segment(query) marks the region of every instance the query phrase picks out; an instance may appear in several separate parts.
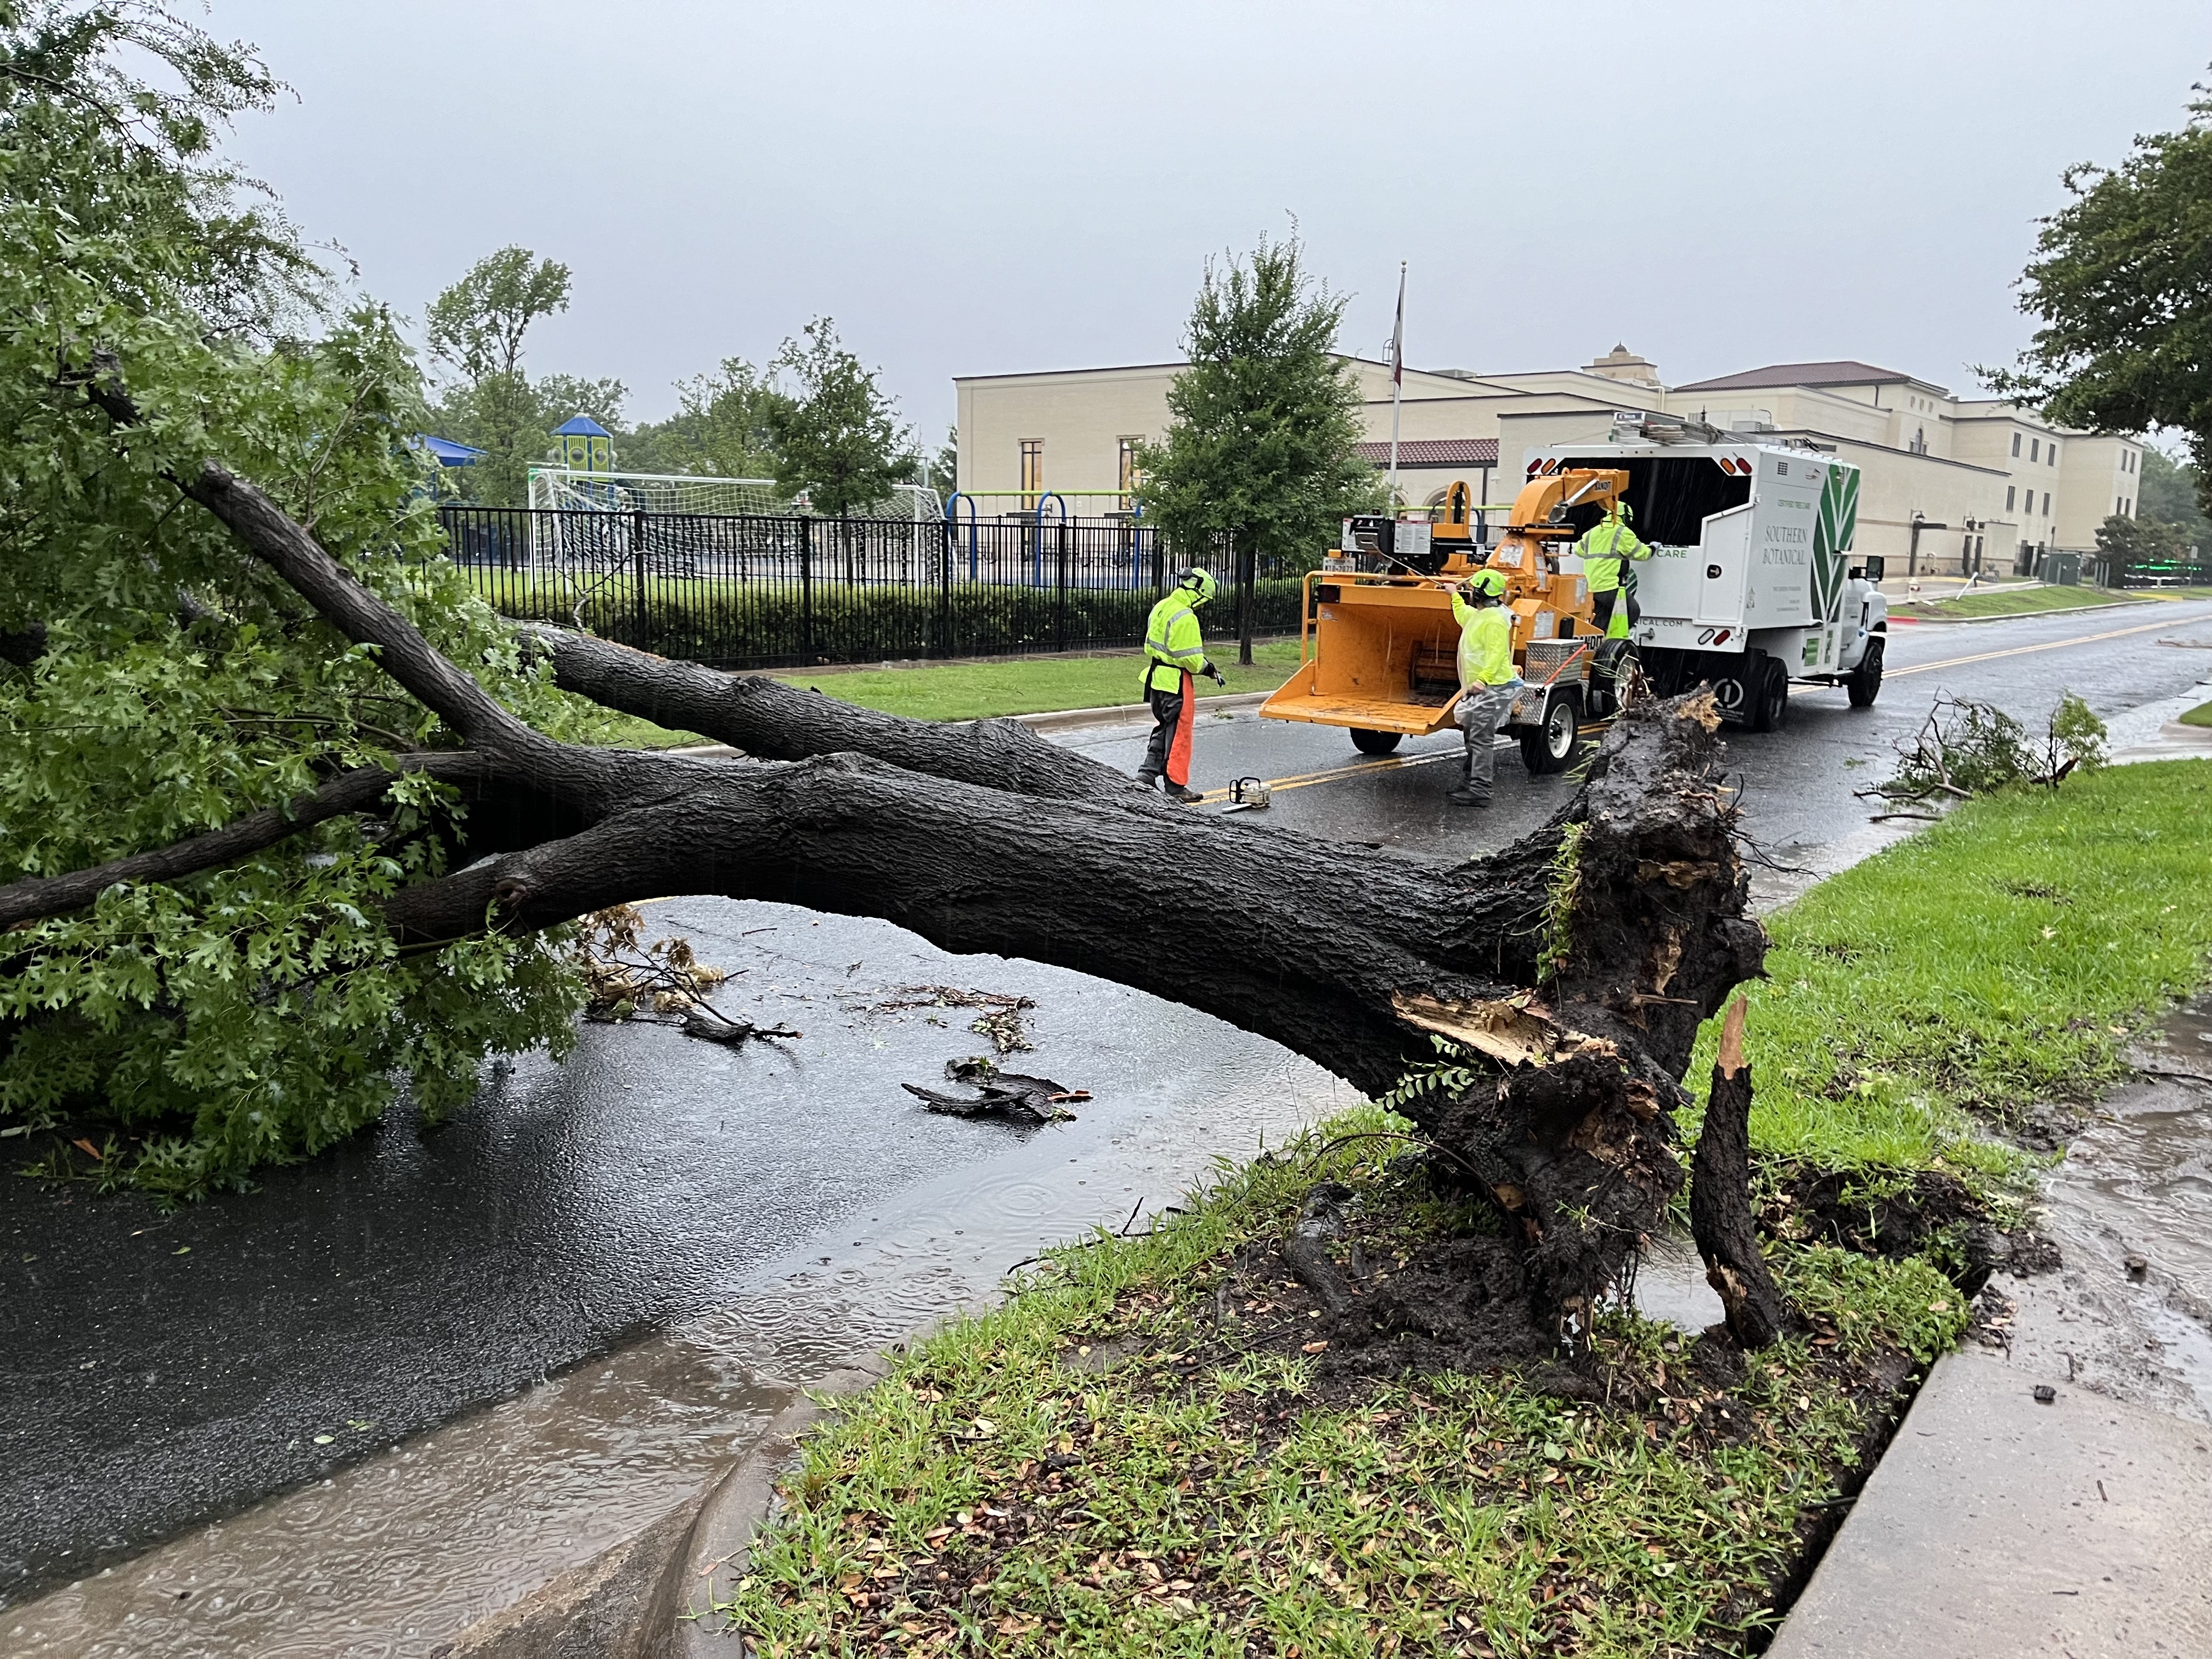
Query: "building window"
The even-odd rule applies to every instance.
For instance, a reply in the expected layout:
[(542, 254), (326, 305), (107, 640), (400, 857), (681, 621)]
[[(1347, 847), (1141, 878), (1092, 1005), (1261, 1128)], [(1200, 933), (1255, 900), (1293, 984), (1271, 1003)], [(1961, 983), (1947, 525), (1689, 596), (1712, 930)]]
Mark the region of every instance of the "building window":
[(2014, 509), (2018, 486), (2008, 486), (2005, 509), (2008, 513), (2012, 513)]
[(1019, 446), (1020, 456), (1019, 489), (1025, 495), (1041, 492), (1044, 489), (1042, 458), (1043, 444), (1042, 440), (1022, 440)]
[(2016, 459), (2020, 454), (2021, 445), (2021, 434), (2016, 431), (2012, 436), (2011, 449), (2011, 455)]
[(2042, 497), (2042, 515), (2046, 517), (2050, 515), (2051, 504), (2051, 497), (2050, 492), (2045, 491)]
[(2055, 440), (2048, 447), (2046, 460), (2048, 465), (2055, 467), (2058, 458), (2058, 448)]
[(1118, 441), (1118, 489), (1125, 497), (1134, 492), (1139, 474), (1137, 458), (1139, 447), (1143, 441), (1140, 436), (1123, 435)]
[(2039, 459), (2040, 440), (2031, 440), (2029, 459), (2033, 463)]

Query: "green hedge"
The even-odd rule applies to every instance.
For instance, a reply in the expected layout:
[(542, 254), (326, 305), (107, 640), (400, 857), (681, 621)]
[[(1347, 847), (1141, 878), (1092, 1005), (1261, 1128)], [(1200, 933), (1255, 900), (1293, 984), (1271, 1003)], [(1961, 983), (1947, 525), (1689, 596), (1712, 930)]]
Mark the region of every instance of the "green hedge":
[[(808, 597), (792, 586), (717, 579), (650, 579), (641, 607), (635, 581), (614, 580), (586, 596), (556, 579), (479, 567), (471, 570), (480, 592), (504, 613), (520, 619), (583, 624), (599, 635), (665, 656), (732, 668), (1000, 655), (1138, 646), (1156, 595), (1145, 591), (1045, 588), (960, 583), (948, 590), (817, 583)], [(1254, 631), (1261, 634), (1292, 633), (1299, 628), (1300, 580), (1269, 579), (1255, 585)], [(1235, 595), (1226, 592), (1207, 611), (1208, 631), (1217, 637), (1233, 636), (1237, 625)]]

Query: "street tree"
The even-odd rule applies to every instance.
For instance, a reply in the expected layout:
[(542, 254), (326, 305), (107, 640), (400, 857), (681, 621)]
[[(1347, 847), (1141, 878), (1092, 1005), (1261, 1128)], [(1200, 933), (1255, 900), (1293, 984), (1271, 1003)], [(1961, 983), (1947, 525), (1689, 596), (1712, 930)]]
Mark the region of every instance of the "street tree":
[[(286, 830), (185, 880), (109, 883), (46, 924), (8, 933), (0, 957), (0, 1113), (12, 1133), (72, 1123), (103, 1177), (178, 1196), (242, 1180), (257, 1164), (307, 1154), (371, 1121), (402, 1091), (434, 1116), (470, 1097), (483, 1055), (567, 1041), (575, 995), (558, 936), (401, 946), (380, 917), (383, 899), (449, 862), (472, 768), (436, 717), (204, 510), (186, 506), (175, 483), (218, 448), (318, 544), (339, 550), (350, 587), (404, 613), (447, 660), (465, 663), (524, 717), (556, 725), (563, 713), (499, 623), (441, 558), (435, 516), (420, 499), (424, 464), (405, 446), (422, 398), (416, 368), (389, 314), (374, 307), (332, 315), (312, 258), (215, 149), (227, 118), (267, 105), (276, 84), (256, 58), (149, 8), (50, 3), (0, 15), (0, 881), (34, 881), (204, 834), (280, 821)], [(159, 413), (128, 436), (86, 417), (90, 387), (123, 379)], [(327, 789), (360, 810), (336, 817), (286, 805)]]
[(2128, 564), (2152, 563), (2179, 561), (2185, 556), (2186, 546), (2179, 526), (2148, 516), (2107, 515), (2094, 534), (2100, 553)]
[(2021, 308), (2042, 322), (2015, 368), (1990, 375), (1991, 386), (2068, 424), (2099, 430), (2140, 432), (2170, 427), (2181, 434), (2196, 467), (2201, 507), (2212, 507), (2212, 94), (2202, 86), (2180, 130), (2137, 137), (2131, 154), (2116, 167), (2080, 163), (2063, 175), (2072, 201), (2042, 223), (2037, 250), (2021, 280)]
[(1176, 544), (1194, 555), (1230, 537), (1243, 555), (1296, 562), (1334, 541), (1342, 517), (1381, 506), (1383, 485), (1356, 451), (1362, 436), (1358, 386), (1335, 347), (1346, 302), (1304, 270), (1302, 246), (1294, 236), (1279, 242), (1263, 237), (1248, 259), (1229, 253), (1219, 265), (1209, 259), (1182, 340), (1188, 367), (1177, 375), (1167, 397), (1171, 418), (1163, 441), (1139, 451), (1145, 513)]
[(848, 514), (884, 500), (915, 465), (910, 431), (899, 422), (895, 402), (881, 390), (878, 374), (841, 343), (832, 319), (823, 316), (806, 324), (799, 338), (787, 340), (771, 365), (781, 382), (781, 396), (764, 406), (765, 425), (773, 444), (777, 483), (793, 496), (805, 493), (814, 512), (832, 516)]

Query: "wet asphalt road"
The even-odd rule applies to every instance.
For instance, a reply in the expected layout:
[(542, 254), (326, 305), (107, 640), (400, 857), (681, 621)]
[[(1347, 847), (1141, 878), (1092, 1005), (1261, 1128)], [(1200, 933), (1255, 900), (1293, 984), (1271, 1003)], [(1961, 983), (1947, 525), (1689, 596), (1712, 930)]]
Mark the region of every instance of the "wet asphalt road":
[[(896, 1088), (981, 1045), (957, 1011), (870, 1012), (906, 984), (939, 982), (1036, 996), (1037, 1069), (1098, 1094), (1100, 1111), (1142, 1114), (1326, 1085), (1314, 1067), (1205, 1016), (1059, 969), (945, 954), (888, 926), (718, 901), (682, 901), (653, 912), (693, 933), (707, 958), (745, 972), (725, 1006), (789, 1020), (808, 1034), (787, 1049), (718, 1050), (661, 1030), (591, 1028), (565, 1071), (531, 1058), (495, 1081), (452, 1126), (425, 1141), (403, 1114), (307, 1167), (271, 1174), (258, 1191), (163, 1218), (134, 1198), (102, 1201), (0, 1182), (0, 1599), (9, 1600), (400, 1440), (716, 1303), (754, 1267), (841, 1216), (860, 1242), (871, 1212), (902, 1189), (990, 1159), (993, 1132), (920, 1113)], [(1785, 732), (1730, 739), (1751, 831), (1778, 860), (1813, 872), (1838, 867), (1881, 840), (1850, 790), (1882, 774), (1892, 742), (1917, 725), (1938, 689), (1996, 701), (2033, 721), (2069, 686), (2105, 714), (2181, 693), (2212, 667), (2212, 605), (2174, 604), (1977, 626), (1899, 629), (1877, 708), (1850, 712), (1841, 691), (1798, 691)], [(1500, 755), (1498, 807), (1477, 815), (1443, 804), (1450, 766), (1455, 736), (1408, 744), (1394, 761), (1279, 790), (1269, 821), (1343, 841), (1455, 858), (1485, 851), (1542, 820), (1571, 787)], [(1211, 789), (1240, 775), (1299, 779), (1359, 763), (1343, 733), (1243, 715), (1201, 722), (1194, 782)], [(1114, 764), (1133, 766), (1143, 732), (1109, 727), (1064, 738)]]
[[(1887, 651), (1885, 687), (1872, 709), (1851, 710), (1843, 690), (1793, 686), (1785, 729), (1767, 735), (1728, 728), (1729, 778), (1744, 790), (1745, 830), (1776, 862), (1807, 872), (1799, 877), (1761, 870), (1754, 885), (1769, 902), (1905, 832), (1869, 824), (1869, 808), (1851, 792), (1890, 776), (1895, 742), (1919, 727), (1939, 691), (1996, 702), (2034, 728), (2069, 688), (2104, 716), (2180, 693), (2212, 672), (2212, 604), (2174, 602), (1987, 623), (1897, 625)], [(1352, 857), (1370, 842), (1405, 853), (1465, 859), (1498, 846), (1541, 823), (1573, 790), (1565, 775), (1531, 777), (1511, 749), (1498, 752), (1495, 805), (1487, 810), (1455, 809), (1442, 798), (1455, 781), (1461, 744), (1456, 731), (1405, 742), (1389, 759), (1360, 757), (1342, 729), (1276, 721), (1243, 711), (1202, 715), (1194, 737), (1192, 787), (1209, 792), (1245, 775), (1279, 781), (1265, 821), (1341, 842)], [(1066, 734), (1061, 740), (1115, 766), (1133, 771), (1143, 754), (1146, 728), (1124, 726)]]

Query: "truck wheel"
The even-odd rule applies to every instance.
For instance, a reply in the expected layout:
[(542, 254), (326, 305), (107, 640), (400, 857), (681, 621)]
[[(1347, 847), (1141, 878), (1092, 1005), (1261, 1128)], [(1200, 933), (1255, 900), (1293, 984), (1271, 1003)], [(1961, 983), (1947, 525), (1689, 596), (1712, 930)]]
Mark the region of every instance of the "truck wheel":
[(1846, 682), (1849, 703), (1854, 708), (1870, 708), (1875, 702), (1882, 681), (1885, 641), (1878, 636), (1870, 640), (1860, 663), (1849, 675)]
[(1788, 702), (1788, 672), (1778, 658), (1762, 658), (1757, 673), (1751, 678), (1749, 689), (1752, 694), (1749, 725), (1752, 731), (1764, 732), (1779, 730), (1786, 721)]
[(1580, 708), (1577, 696), (1571, 690), (1559, 693), (1549, 702), (1542, 725), (1521, 731), (1520, 740), (1524, 766), (1531, 775), (1541, 775), (1565, 771), (1574, 762), (1580, 750)]
[(1351, 736), (1355, 748), (1361, 753), (1374, 756), (1388, 755), (1397, 750), (1403, 734), (1395, 732), (1384, 732), (1362, 728), (1351, 728)]

